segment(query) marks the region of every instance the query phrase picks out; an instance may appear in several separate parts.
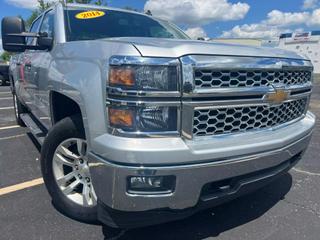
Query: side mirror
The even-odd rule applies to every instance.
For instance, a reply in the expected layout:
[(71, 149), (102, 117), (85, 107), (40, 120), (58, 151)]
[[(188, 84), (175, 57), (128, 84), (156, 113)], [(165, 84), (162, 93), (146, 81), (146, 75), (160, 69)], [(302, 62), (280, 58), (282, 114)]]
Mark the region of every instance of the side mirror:
[(37, 42), (39, 47), (39, 49), (46, 50), (46, 49), (51, 50), (53, 45), (53, 39), (52, 37), (48, 37), (48, 33), (44, 32), (45, 33), (40, 33), (40, 35)]
[(4, 19), (3, 17), (1, 28), (2, 26), (2, 39), (3, 49), (10, 52), (21, 52), (25, 51), (26, 40), (25, 36), (21, 36), (23, 35), (21, 34), (25, 32), (25, 26), (24, 22), (21, 18), (17, 17), (5, 17)]
[(201, 37), (200, 37), (196, 39), (200, 41), (205, 41), (205, 38)]

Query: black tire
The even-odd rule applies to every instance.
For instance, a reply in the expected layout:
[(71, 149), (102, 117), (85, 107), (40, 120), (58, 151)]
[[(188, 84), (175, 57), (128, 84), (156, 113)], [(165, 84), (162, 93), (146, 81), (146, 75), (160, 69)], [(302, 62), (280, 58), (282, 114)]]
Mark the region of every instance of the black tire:
[(25, 127), (25, 125), (20, 116), (20, 115), (28, 112), (26, 108), (20, 101), (16, 95), (17, 94), (13, 93), (13, 99), (14, 109), (16, 121), (19, 126)]
[(6, 82), (3, 76), (1, 74), (0, 77), (0, 86), (5, 86), (6, 84)]
[(52, 199), (52, 202), (56, 209), (63, 214), (75, 220), (87, 223), (94, 224), (98, 223), (97, 220), (97, 206), (92, 207), (88, 207), (82, 206), (73, 202), (64, 195), (60, 189), (54, 177), (53, 168), (53, 160), (54, 154), (58, 146), (63, 142), (68, 139), (73, 138), (78, 138), (85, 139), (85, 136), (81, 116), (76, 115), (69, 117), (65, 118), (57, 123), (50, 131), (47, 136), (42, 147), (41, 152), (41, 168), (45, 184)]
[(112, 228), (108, 226), (104, 225), (103, 227), (102, 225), (102, 230), (104, 237), (105, 240), (118, 239), (125, 234), (126, 231), (123, 229), (116, 228)]

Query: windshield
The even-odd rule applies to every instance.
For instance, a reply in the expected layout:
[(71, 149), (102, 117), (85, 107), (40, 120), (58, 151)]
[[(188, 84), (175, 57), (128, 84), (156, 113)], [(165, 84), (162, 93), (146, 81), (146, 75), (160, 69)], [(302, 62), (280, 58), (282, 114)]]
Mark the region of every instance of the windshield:
[(159, 38), (182, 39), (189, 39), (189, 37), (174, 25), (168, 22), (156, 19), (143, 15), (112, 10), (93, 10), (100, 13), (98, 17), (86, 17), (86, 10), (69, 10), (65, 10), (65, 12), (67, 41), (92, 40), (102, 38), (123, 37), (146, 37)]

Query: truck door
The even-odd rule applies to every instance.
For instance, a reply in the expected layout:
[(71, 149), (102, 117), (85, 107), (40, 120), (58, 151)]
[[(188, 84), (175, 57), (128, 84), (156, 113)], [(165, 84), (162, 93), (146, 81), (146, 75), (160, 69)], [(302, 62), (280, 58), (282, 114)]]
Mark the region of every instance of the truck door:
[[(34, 95), (36, 90), (35, 77), (35, 72), (32, 63), (34, 59), (36, 56), (36, 51), (34, 50), (26, 50), (22, 55), (19, 64), (20, 75), (19, 82), (19, 88), (18, 86), (19, 95), (22, 99), (21, 100), (30, 108), (32, 112), (35, 110), (35, 102)], [(33, 23), (30, 29), (30, 32), (37, 33), (39, 30), (40, 25), (42, 17), (43, 16), (39, 16)], [(26, 41), (28, 45), (35, 45), (36, 43), (36, 38), (32, 38), (28, 37)]]
[[(49, 128), (51, 124), (50, 115), (49, 100), (50, 80), (49, 82), (50, 74), (50, 66), (52, 62), (52, 50), (37, 50), (34, 54), (32, 59), (33, 81), (35, 85), (36, 90), (34, 95), (35, 109), (34, 114), (41, 122), (45, 127)], [(54, 10), (50, 10), (44, 14), (43, 20), (40, 26), (39, 34), (47, 34), (47, 37), (54, 38)]]

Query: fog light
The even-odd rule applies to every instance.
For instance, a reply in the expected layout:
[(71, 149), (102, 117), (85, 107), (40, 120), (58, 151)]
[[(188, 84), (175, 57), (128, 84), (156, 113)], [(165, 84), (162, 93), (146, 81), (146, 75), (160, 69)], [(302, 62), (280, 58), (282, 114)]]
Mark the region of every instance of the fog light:
[(133, 176), (128, 178), (128, 193), (135, 194), (165, 194), (172, 193), (174, 189), (175, 183), (175, 177), (173, 176)]

